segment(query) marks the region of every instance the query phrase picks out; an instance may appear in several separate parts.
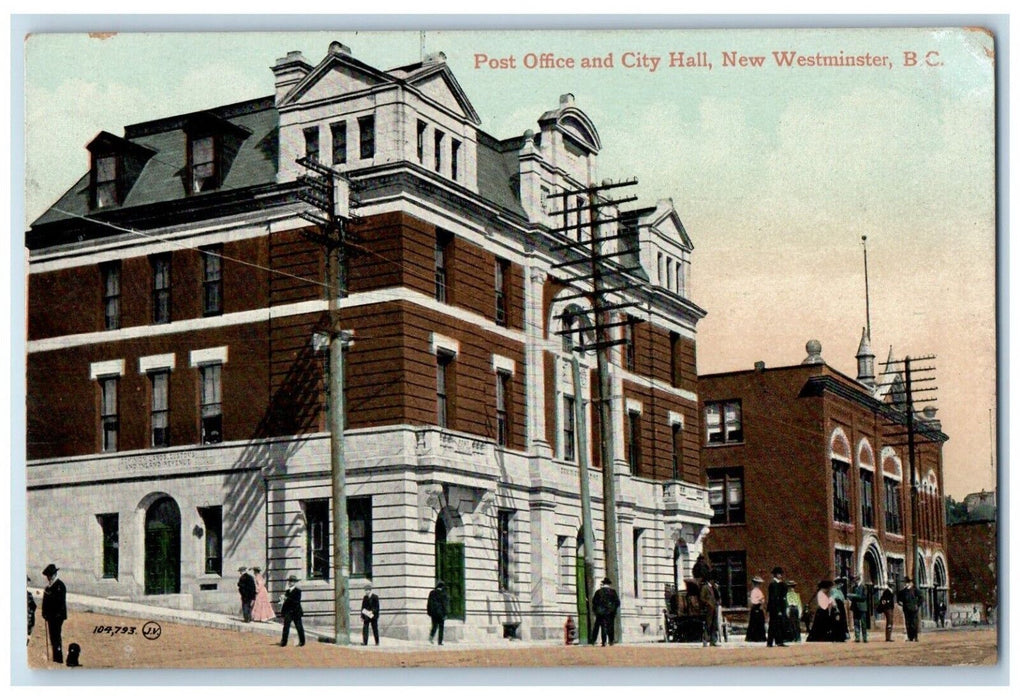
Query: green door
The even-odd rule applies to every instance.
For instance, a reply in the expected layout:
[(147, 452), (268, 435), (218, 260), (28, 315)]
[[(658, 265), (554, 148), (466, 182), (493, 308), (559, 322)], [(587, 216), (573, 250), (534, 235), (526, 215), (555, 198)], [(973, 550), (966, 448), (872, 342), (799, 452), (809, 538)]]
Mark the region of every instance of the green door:
[(449, 599), (449, 618), (465, 620), (464, 544), (460, 542), (436, 542), (436, 566), (437, 578), (444, 582)]
[(180, 592), (180, 513), (176, 504), (171, 498), (162, 498), (154, 503), (146, 513), (145, 548), (145, 594), (175, 594)]
[(585, 564), (583, 554), (583, 547), (579, 547), (575, 559), (575, 572), (577, 612), (577, 626), (578, 644), (587, 644), (590, 630), (585, 575)]

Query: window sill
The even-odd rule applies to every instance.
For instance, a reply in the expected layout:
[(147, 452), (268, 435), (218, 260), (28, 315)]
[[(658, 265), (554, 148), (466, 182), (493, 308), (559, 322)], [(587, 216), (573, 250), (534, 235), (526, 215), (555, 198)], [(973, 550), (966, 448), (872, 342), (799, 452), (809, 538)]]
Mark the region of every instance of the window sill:
[(744, 522), (718, 523), (710, 523), (709, 528), (731, 527), (735, 527), (746, 526), (746, 521)]
[(703, 447), (710, 448), (717, 448), (728, 447), (743, 446), (746, 444), (745, 441), (733, 441), (735, 442), (715, 443), (706, 443)]

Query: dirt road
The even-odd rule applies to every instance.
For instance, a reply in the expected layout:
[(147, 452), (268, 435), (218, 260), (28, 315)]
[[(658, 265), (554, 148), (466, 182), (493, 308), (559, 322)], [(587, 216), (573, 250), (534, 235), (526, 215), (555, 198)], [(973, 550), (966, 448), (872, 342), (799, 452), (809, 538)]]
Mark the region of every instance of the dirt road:
[[(381, 647), (340, 647), (309, 640), (306, 646), (298, 648), (293, 637), (289, 648), (278, 647), (276, 636), (204, 628), (170, 623), (159, 623), (159, 636), (155, 638), (155, 627), (146, 629), (144, 620), (73, 611), (63, 629), (64, 651), (74, 641), (82, 647), (81, 661), (83, 668), (270, 668), (293, 667), (342, 668), (557, 667), (796, 666), (968, 666), (996, 664), (997, 655), (995, 630), (951, 630), (922, 634), (920, 643), (872, 641), (868, 644), (799, 644), (784, 648), (725, 646), (717, 648), (661, 643), (624, 644), (613, 647), (570, 647), (507, 642), (505, 646), (470, 648), (456, 644), (411, 648), (386, 639)], [(40, 617), (28, 649), (29, 666), (39, 669), (58, 667), (48, 661), (44, 627)]]

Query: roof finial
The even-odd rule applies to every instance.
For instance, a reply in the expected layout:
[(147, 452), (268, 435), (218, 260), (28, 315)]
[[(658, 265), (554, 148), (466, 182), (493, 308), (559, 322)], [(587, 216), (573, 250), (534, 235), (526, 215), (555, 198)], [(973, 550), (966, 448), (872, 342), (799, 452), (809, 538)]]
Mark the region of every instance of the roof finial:
[(866, 299), (866, 330), (869, 341), (871, 336), (870, 311), (870, 300), (868, 276), (867, 249), (866, 243), (867, 239), (867, 235), (862, 235), (861, 239), (864, 252), (865, 295)]

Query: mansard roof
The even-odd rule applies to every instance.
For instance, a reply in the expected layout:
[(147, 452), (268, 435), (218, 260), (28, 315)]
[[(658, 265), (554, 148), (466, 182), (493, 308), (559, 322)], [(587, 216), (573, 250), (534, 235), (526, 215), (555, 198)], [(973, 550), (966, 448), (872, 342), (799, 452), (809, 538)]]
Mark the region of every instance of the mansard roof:
[[(271, 96), (215, 108), (126, 126), (123, 138), (108, 135), (117, 142), (146, 149), (151, 154), (135, 181), (119, 205), (104, 208), (103, 216), (137, 207), (188, 199), (196, 203), (222, 193), (275, 183), (278, 158), (276, 132), (278, 125), (278, 115)], [(186, 191), (188, 131), (198, 127), (229, 131), (240, 139), (238, 150), (216, 191), (188, 195)], [(90, 207), (90, 173), (86, 173), (32, 224), (32, 228), (93, 214)]]

